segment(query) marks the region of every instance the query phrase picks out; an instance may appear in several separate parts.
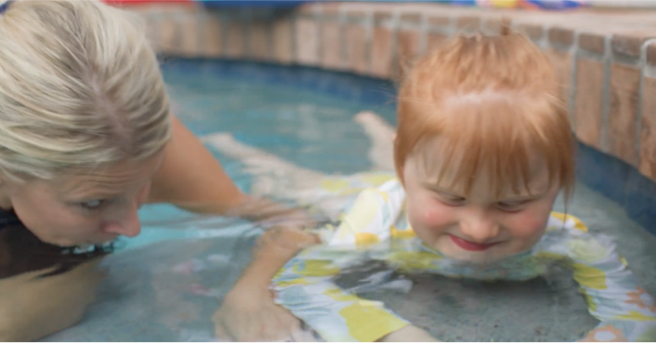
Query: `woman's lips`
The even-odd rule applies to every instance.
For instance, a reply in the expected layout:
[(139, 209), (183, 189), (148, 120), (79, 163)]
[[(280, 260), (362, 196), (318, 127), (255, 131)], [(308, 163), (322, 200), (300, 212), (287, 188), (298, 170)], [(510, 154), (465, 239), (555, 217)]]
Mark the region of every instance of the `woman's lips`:
[(461, 238), (453, 235), (449, 235), (454, 243), (464, 250), (473, 251), (483, 251), (497, 244), (498, 244), (498, 242), (492, 243), (481, 244), (468, 241)]

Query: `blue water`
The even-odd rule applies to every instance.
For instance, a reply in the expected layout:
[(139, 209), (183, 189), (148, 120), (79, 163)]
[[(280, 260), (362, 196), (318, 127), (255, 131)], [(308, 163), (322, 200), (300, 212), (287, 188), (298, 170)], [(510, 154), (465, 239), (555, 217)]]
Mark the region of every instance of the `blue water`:
[[(219, 132), (228, 132), (241, 142), (265, 150), (303, 167), (330, 173), (348, 174), (370, 169), (371, 165), (367, 159), (369, 143), (360, 126), (354, 124), (352, 117), (361, 110), (372, 110), (391, 122), (395, 122), (394, 109), (394, 87), (382, 81), (357, 78), (343, 74), (332, 74), (309, 69), (282, 68), (244, 63), (216, 62), (176, 61), (163, 64), (163, 71), (171, 97), (173, 111), (189, 129), (199, 136)], [(173, 206), (157, 204), (144, 207), (139, 213), (144, 225), (141, 235), (124, 243), (128, 249), (164, 239), (183, 238), (194, 234), (180, 230), (161, 230), (159, 225), (148, 225), (153, 221), (177, 220), (191, 218), (190, 214)], [(242, 167), (240, 163), (213, 151), (229, 175), (243, 191), (250, 192), (251, 175), (242, 172)]]
[[(361, 110), (374, 111), (394, 125), (393, 86), (382, 81), (295, 67), (279, 67), (246, 63), (197, 61), (169, 61), (162, 66), (175, 113), (198, 136), (228, 131), (239, 141), (274, 154), (303, 167), (327, 173), (347, 174), (371, 169), (367, 154), (370, 143), (361, 128), (351, 120)], [(213, 339), (213, 327), (210, 318), (249, 260), (251, 248), (261, 230), (244, 221), (221, 218), (201, 218), (169, 205), (147, 205), (140, 211), (143, 227), (140, 237), (123, 241), (123, 250), (105, 260), (110, 275), (100, 291), (99, 298), (81, 324), (47, 338), (52, 341), (197, 341)], [(413, 277), (414, 285), (409, 295), (393, 290), (367, 292), (365, 296), (384, 301), (406, 318), (446, 340), (485, 341), (493, 340), (552, 341), (574, 340), (597, 323), (587, 313), (585, 302), (568, 276), (559, 273), (525, 283), (500, 283), (489, 285), (434, 276)], [(656, 237), (629, 219), (621, 207), (582, 185), (578, 185), (573, 199), (568, 205), (568, 212), (578, 216), (595, 232), (602, 232), (618, 237), (618, 248), (630, 263), (640, 284), (652, 294), (656, 293), (656, 248)], [(245, 192), (250, 191), (253, 180), (240, 162), (213, 151), (228, 173)], [(194, 273), (180, 273), (177, 266), (194, 265)], [(559, 198), (555, 209), (563, 211), (565, 203)], [(196, 294), (199, 288), (205, 290), (203, 295)]]

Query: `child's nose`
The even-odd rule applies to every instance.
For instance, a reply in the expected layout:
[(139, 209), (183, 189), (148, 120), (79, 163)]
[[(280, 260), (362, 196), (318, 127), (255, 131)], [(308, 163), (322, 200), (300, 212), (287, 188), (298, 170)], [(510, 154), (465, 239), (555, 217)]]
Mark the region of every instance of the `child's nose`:
[(477, 243), (486, 243), (498, 236), (500, 230), (497, 222), (491, 217), (481, 213), (475, 215), (471, 215), (460, 223), (460, 230), (467, 240)]

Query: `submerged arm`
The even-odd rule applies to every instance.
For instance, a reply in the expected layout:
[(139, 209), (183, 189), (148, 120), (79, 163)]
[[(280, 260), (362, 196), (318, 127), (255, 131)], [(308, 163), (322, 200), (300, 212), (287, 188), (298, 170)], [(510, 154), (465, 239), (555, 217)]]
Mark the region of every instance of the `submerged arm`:
[[(584, 337), (583, 341), (613, 340), (620, 341), (656, 341), (656, 304), (653, 297), (638, 285), (632, 272), (628, 269), (627, 262), (617, 253), (615, 243), (608, 237), (577, 233), (573, 235), (568, 244), (568, 254), (574, 278), (579, 284), (580, 291), (585, 295), (588, 305), (589, 312), (600, 321), (599, 325)], [(582, 225), (579, 220), (566, 223), (568, 225), (577, 222)], [(572, 232), (576, 232), (572, 226)]]

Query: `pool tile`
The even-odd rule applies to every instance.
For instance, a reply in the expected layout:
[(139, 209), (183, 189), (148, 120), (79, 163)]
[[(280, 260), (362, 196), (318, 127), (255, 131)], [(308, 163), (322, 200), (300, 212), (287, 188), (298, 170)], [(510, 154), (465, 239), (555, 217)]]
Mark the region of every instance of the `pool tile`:
[(656, 78), (645, 77), (643, 83), (642, 110), (640, 140), (640, 162), (639, 166), (640, 172), (656, 181), (656, 96), (652, 96), (656, 93)]
[[(392, 43), (393, 35), (391, 29), (383, 25), (383, 23), (377, 21), (373, 29), (369, 55), (371, 68), (370, 72), (372, 76), (388, 79), (391, 75), (393, 59)], [(377, 12), (373, 15), (381, 18), (381, 14), (388, 14), (386, 11), (385, 13)]]
[(182, 56), (190, 57), (198, 55), (200, 50), (199, 41), (200, 36), (198, 31), (199, 27), (199, 20), (197, 16), (192, 13), (185, 13), (181, 15), (180, 28), (180, 35), (181, 39), (180, 43), (180, 51)]
[(292, 63), (294, 58), (293, 45), (293, 23), (290, 16), (286, 16), (274, 21), (272, 30), (273, 32), (272, 38), (273, 50), (273, 60), (282, 64), (288, 64)]
[(343, 41), (341, 25), (337, 20), (337, 18), (325, 18), (322, 23), (321, 52), (321, 66), (325, 68), (338, 70), (343, 69), (342, 57)]
[(228, 22), (227, 35), (227, 39), (225, 49), (225, 56), (228, 58), (237, 59), (245, 56), (245, 39), (246, 35), (245, 30), (245, 23), (237, 17), (237, 20), (231, 20)]
[[(555, 68), (561, 87), (561, 97), (565, 102), (568, 109), (571, 108), (569, 101), (569, 96), (571, 84), (571, 77), (572, 55), (568, 52), (548, 48), (544, 50), (545, 54), (549, 57)], [(570, 114), (570, 121), (574, 122), (574, 113), (573, 110)]]
[(252, 21), (250, 26), (249, 45), (249, 56), (251, 59), (263, 61), (269, 60), (271, 55), (270, 42), (270, 35), (271, 27), (270, 22), (263, 20)]
[(608, 143), (606, 151), (632, 165), (637, 166), (636, 145), (636, 125), (639, 96), (640, 70), (633, 67), (613, 63), (611, 67), (610, 88), (610, 109), (607, 135)]
[(363, 74), (367, 72), (369, 68), (369, 61), (367, 58), (367, 47), (368, 45), (365, 28), (359, 24), (351, 24), (346, 27), (346, 42), (345, 46), (347, 50), (346, 53), (349, 65), (351, 70), (357, 73)]
[(295, 61), (301, 65), (314, 66), (319, 65), (319, 61), (318, 50), (320, 41), (318, 35), (318, 22), (313, 18), (300, 17), (296, 19), (294, 32), (295, 40)]
[(200, 48), (200, 54), (202, 57), (217, 58), (221, 56), (222, 52), (222, 24), (219, 17), (214, 13), (210, 13), (204, 18), (202, 30), (202, 44)]
[[(585, 58), (579, 58), (577, 62), (576, 101), (574, 112), (576, 136), (584, 143), (597, 149), (601, 149), (601, 103), (603, 83), (603, 66), (602, 62)], [(585, 125), (576, 125), (576, 123), (585, 123)]]
[(412, 64), (419, 54), (420, 42), (420, 31), (417, 29), (404, 29), (399, 31), (397, 37), (397, 62), (395, 79), (399, 80), (403, 78), (404, 72), (409, 69)]

